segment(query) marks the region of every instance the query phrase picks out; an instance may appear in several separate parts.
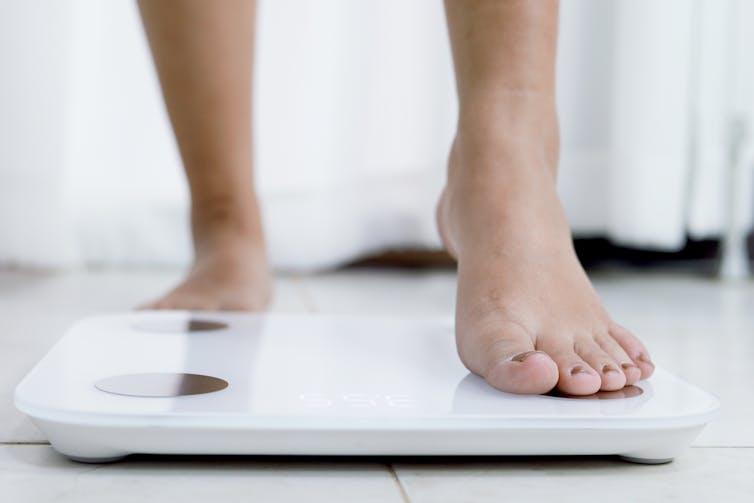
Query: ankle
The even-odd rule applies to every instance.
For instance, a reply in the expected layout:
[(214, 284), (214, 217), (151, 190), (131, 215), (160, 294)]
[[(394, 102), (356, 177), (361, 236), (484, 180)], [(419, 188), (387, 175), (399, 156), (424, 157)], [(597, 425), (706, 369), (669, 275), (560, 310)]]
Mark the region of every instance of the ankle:
[(239, 247), (264, 251), (264, 236), (261, 219), (261, 215), (256, 200), (249, 201), (217, 201), (212, 204), (192, 204), (191, 215), (191, 223), (195, 254), (197, 258), (223, 250), (232, 250)]
[(502, 155), (514, 155), (527, 157), (538, 156), (545, 159), (554, 169), (559, 155), (559, 128), (555, 101), (550, 95), (504, 92), (479, 94), (461, 101), (456, 137), (454, 146), (464, 158), (471, 156), (477, 157), (476, 161), (494, 160)]
[(541, 130), (542, 126), (548, 123), (557, 126), (557, 108), (554, 94), (528, 89), (494, 89), (490, 91), (479, 90), (460, 97), (459, 102), (459, 125), (464, 127), (501, 127), (507, 130), (515, 128)]
[(533, 138), (525, 141), (513, 141), (508, 137), (481, 139), (477, 137), (465, 137), (459, 132), (451, 151), (448, 166), (448, 186), (451, 190), (477, 194), (489, 194), (496, 199), (502, 197), (520, 199), (520, 195), (532, 190), (536, 191), (548, 187), (555, 187), (557, 168), (557, 151), (542, 140)]
[(467, 180), (477, 178), (482, 183), (494, 182), (498, 176), (503, 176), (508, 184), (518, 175), (526, 176), (544, 174), (554, 181), (556, 175), (559, 155), (559, 137), (557, 121), (555, 116), (537, 121), (527, 119), (515, 124), (509, 116), (496, 115), (476, 122), (460, 120), (449, 158), (449, 183), (457, 183), (459, 178)]

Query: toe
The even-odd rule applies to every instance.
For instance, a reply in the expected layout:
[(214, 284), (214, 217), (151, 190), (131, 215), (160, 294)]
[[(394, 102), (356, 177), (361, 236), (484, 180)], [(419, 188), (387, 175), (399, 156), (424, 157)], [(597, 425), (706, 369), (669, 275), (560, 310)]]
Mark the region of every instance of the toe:
[(646, 348), (639, 339), (634, 336), (630, 331), (619, 325), (613, 324), (610, 329), (609, 334), (623, 349), (631, 359), (634, 364), (641, 370), (641, 378), (645, 379), (651, 376), (655, 367), (650, 358), (649, 353)]
[(594, 339), (590, 337), (585, 337), (574, 344), (576, 351), (587, 364), (599, 374), (601, 381), (600, 389), (604, 391), (612, 391), (622, 389), (626, 383), (626, 377), (621, 367), (608, 353), (604, 351)]
[[(468, 358), (464, 358), (465, 351), (460, 351), (464, 362), (477, 362), (478, 373), (482, 375), (490, 385), (503, 391), (521, 394), (543, 394), (554, 388), (558, 379), (558, 368), (547, 354), (535, 350), (531, 337), (523, 327), (514, 323), (505, 322), (498, 325), (498, 329), (493, 336), (483, 338), (484, 343), (472, 345)], [(466, 366), (474, 371), (474, 364)]]
[(602, 383), (601, 375), (579, 356), (575, 350), (572, 337), (551, 337), (544, 340), (549, 342), (554, 340), (554, 345), (543, 344), (543, 348), (553, 359), (557, 365), (559, 373), (559, 377), (557, 385), (558, 390), (564, 393), (572, 395), (587, 395), (595, 393), (600, 390)]
[(618, 365), (625, 376), (625, 385), (633, 385), (641, 378), (642, 372), (640, 368), (636, 365), (623, 348), (619, 345), (617, 341), (608, 334), (599, 334), (594, 337), (595, 342), (599, 345), (602, 350), (609, 355)]

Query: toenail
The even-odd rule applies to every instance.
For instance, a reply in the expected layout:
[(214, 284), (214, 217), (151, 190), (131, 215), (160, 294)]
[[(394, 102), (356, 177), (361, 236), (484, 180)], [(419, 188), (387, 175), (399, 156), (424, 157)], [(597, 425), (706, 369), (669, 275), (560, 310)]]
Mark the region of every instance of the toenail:
[(511, 358), (511, 361), (519, 362), (523, 362), (524, 361), (532, 355), (536, 353), (543, 353), (540, 351), (528, 351), (516, 355)]
[(589, 373), (583, 366), (579, 365), (577, 365), (571, 369), (570, 373), (572, 376), (577, 374), (584, 373), (588, 374)]
[(653, 368), (654, 366), (654, 365), (647, 355), (646, 355), (643, 353), (639, 353), (637, 359), (642, 362), (652, 366)]
[(617, 367), (616, 369), (613, 365), (607, 364), (608, 365), (604, 365), (602, 369), (603, 374), (606, 374), (610, 372), (618, 372)]

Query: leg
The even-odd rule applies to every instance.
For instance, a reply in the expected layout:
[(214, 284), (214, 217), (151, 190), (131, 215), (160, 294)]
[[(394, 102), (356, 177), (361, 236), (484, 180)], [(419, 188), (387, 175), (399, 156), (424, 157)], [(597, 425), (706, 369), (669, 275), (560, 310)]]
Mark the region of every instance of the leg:
[(220, 2), (197, 0), (139, 0), (139, 6), (158, 72), (165, 100), (185, 168), (191, 196), (191, 217), (195, 261), (186, 279), (161, 299), (143, 306), (147, 308), (190, 309), (255, 310), (265, 307), (270, 294), (270, 282), (259, 210), (255, 193), (252, 166), (251, 94), (255, 0), (227, 0)]
[(616, 390), (651, 374), (653, 367), (644, 346), (632, 334), (609, 319), (575, 254), (567, 222), (555, 192), (559, 137), (555, 101), (555, 59), (558, 9), (556, 0), (446, 0), (446, 10), (455, 64), (460, 107), (457, 134), (450, 154), (447, 184), (437, 209), (438, 226), (446, 248), (458, 261), (456, 325), (458, 351), (465, 365), (500, 390), (518, 393), (544, 393), (556, 386), (568, 394), (590, 394), (600, 390)]

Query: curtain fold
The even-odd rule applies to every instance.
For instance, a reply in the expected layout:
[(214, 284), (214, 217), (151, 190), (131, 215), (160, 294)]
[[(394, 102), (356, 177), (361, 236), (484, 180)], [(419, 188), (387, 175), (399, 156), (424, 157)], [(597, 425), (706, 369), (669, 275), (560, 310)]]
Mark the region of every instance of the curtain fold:
[(617, 2), (615, 14), (617, 23), (614, 39), (612, 111), (610, 125), (610, 149), (608, 190), (610, 202), (607, 213), (607, 234), (615, 241), (641, 247), (680, 248), (685, 239), (685, 224), (686, 182), (689, 172), (689, 143), (691, 94), (690, 69), (694, 3), (683, 0), (660, 2), (640, 0), (636, 2)]

